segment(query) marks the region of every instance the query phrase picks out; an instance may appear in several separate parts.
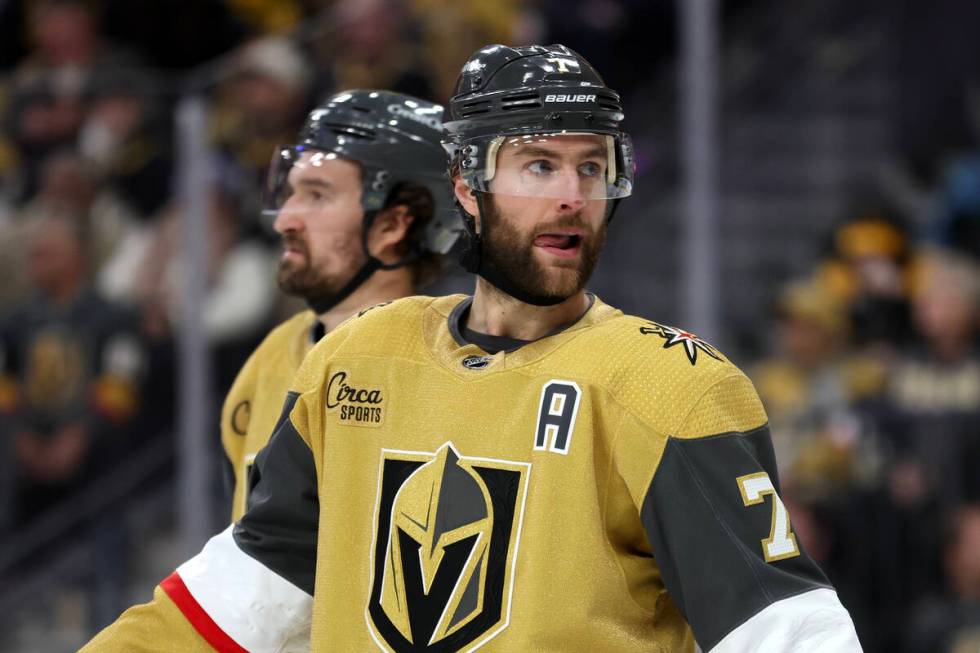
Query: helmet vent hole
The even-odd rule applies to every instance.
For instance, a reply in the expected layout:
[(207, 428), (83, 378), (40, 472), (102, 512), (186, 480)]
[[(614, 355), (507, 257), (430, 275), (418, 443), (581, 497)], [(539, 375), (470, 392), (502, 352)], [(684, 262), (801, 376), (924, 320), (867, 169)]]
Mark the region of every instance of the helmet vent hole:
[(542, 106), (537, 92), (526, 92), (524, 93), (515, 94), (504, 96), (501, 100), (501, 108), (506, 111), (515, 109), (534, 108)]
[(488, 113), (491, 109), (491, 105), (490, 101), (479, 101), (462, 104), (460, 108), (460, 113), (461, 117), (467, 117), (484, 113)]
[(342, 126), (331, 126), (330, 129), (335, 135), (350, 138), (364, 140), (374, 140), (376, 136), (374, 130), (356, 127), (348, 125)]
[(597, 100), (600, 108), (607, 110), (619, 112), (622, 112), (622, 107), (618, 97), (614, 95), (600, 92), (601, 93), (597, 93)]

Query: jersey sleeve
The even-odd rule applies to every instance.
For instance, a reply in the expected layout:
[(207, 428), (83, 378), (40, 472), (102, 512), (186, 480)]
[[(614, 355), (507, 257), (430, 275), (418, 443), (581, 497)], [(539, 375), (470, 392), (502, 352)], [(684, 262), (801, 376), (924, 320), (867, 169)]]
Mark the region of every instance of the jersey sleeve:
[(766, 415), (750, 381), (738, 371), (713, 383), (694, 404), (672, 435), (661, 439), (660, 461), (640, 501), (640, 515), (654, 558), (670, 596), (686, 618), (702, 651), (715, 653), (771, 650), (837, 652), (861, 650), (850, 618), (824, 574), (800, 546), (779, 495), (779, 483)]
[(323, 356), (309, 357), (297, 375), (269, 444), (258, 453), (251, 476), (248, 508), (243, 518), (211, 539), (198, 554), (178, 567), (157, 589), (152, 602), (130, 609), (86, 646), (86, 651), (185, 651), (205, 650), (289, 653), (309, 650), (319, 511), (316, 456), (312, 444), (322, 436), (318, 412), (312, 409), (322, 389), (322, 370), (310, 369), (323, 364)]
[(125, 611), (114, 623), (99, 633), (78, 652), (82, 653), (211, 653), (215, 650), (182, 615), (178, 608), (161, 587), (156, 586), (152, 602), (134, 606)]

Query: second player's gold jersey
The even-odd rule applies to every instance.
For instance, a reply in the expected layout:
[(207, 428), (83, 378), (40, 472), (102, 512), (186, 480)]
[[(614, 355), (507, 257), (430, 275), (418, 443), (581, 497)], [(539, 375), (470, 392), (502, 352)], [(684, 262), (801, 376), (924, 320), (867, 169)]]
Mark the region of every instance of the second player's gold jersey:
[(312, 334), (317, 318), (313, 311), (307, 310), (295, 315), (273, 329), (251, 355), (237, 376), (224, 402), (221, 418), (221, 438), (223, 447), (234, 475), (234, 487), (231, 517), (235, 521), (245, 512), (248, 472), (258, 451), (266, 445), (280, 415), (283, 402), (290, 384), (304, 357), (314, 344)]

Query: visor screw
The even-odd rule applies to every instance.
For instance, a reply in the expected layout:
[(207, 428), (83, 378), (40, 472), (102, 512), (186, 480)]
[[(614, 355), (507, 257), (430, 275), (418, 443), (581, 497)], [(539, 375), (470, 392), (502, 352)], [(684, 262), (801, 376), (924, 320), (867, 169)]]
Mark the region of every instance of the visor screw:
[(477, 161), (475, 157), (467, 157), (462, 163), (462, 167), (467, 168), (473, 168), (477, 166)]
[(381, 182), (386, 181), (390, 176), (389, 171), (381, 170), (376, 175), (376, 179)]
[(468, 156), (475, 156), (478, 149), (476, 145), (468, 145), (463, 149), (464, 154)]

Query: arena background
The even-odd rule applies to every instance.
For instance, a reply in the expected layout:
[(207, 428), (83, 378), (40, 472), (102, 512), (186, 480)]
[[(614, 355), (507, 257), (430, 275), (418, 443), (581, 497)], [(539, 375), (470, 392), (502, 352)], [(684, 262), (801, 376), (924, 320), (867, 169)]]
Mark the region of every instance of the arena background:
[[(258, 212), (264, 169), (276, 143), (290, 142), (315, 100), (342, 88), (389, 88), (445, 102), (463, 60), (485, 43), (563, 43), (585, 55), (622, 95), (637, 151), (637, 189), (617, 215), (592, 290), (623, 310), (693, 330), (723, 350), (752, 377), (769, 410), (785, 496), (799, 538), (827, 572), (854, 618), (866, 652), (975, 653), (980, 647), (980, 368), (976, 345), (980, 242), (980, 38), (980, 5), (959, 1), (731, 0), (0, 0), (0, 528), (0, 651), (71, 652), (128, 605), (149, 599), (153, 585), (220, 527), (227, 511), (216, 418), (219, 402), (242, 362), (268, 329), (299, 306), (280, 297), (274, 285), (276, 238)], [(105, 298), (89, 313), (58, 315), (39, 309), (44, 293)], [(26, 445), (21, 431), (40, 413), (52, 447)], [(63, 329), (25, 353), (15, 345), (53, 321)], [(457, 273), (429, 292), (469, 291), (472, 281)]]

